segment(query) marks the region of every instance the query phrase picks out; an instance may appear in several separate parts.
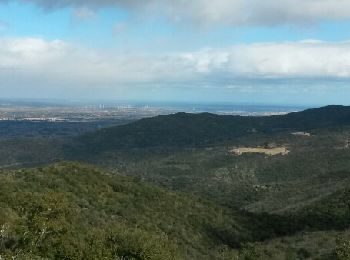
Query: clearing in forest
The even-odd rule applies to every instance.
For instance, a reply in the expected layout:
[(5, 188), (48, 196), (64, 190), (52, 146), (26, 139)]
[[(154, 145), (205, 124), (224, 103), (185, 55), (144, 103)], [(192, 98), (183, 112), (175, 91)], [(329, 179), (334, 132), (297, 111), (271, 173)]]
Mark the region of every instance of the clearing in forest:
[(230, 152), (236, 155), (241, 155), (247, 153), (258, 153), (267, 155), (271, 156), (280, 155), (286, 155), (290, 152), (289, 151), (288, 149), (284, 147), (266, 148), (256, 147), (252, 148), (246, 147), (242, 147), (238, 148), (235, 148), (230, 150)]

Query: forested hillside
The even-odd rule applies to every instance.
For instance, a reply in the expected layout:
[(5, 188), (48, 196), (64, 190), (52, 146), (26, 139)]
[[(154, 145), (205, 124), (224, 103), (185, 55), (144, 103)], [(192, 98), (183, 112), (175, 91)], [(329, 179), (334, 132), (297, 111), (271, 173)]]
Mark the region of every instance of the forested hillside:
[(0, 174), (0, 225), (1, 229), (0, 244), (0, 255), (6, 259), (13, 257), (17, 259), (152, 259), (222, 259), (222, 254), (229, 253), (228, 248), (238, 247), (241, 242), (253, 239), (251, 230), (246, 227), (234, 211), (194, 197), (179, 194), (139, 182), (135, 179), (112, 175), (89, 166), (70, 163), (62, 163), (43, 168), (2, 172)]
[(172, 115), (159, 116), (152, 118), (142, 119), (136, 122), (125, 125), (103, 129), (96, 132), (84, 135), (76, 140), (74, 152), (99, 152), (114, 149), (162, 147), (166, 146), (183, 147), (210, 145), (231, 141), (244, 136), (249, 136), (253, 137), (260, 134), (274, 134), (287, 131), (303, 131), (322, 128), (343, 126), (350, 125), (350, 107), (336, 106), (322, 107), (324, 108), (306, 110), (306, 111), (277, 116), (252, 117), (236, 116), (225, 116), (206, 113), (198, 114), (177, 113)]
[[(127, 177), (112, 175), (89, 166), (72, 163), (62, 163), (43, 168), (0, 172), (0, 224), (1, 228), (0, 247), (0, 256), (5, 259), (101, 259), (253, 259), (255, 255), (269, 255), (269, 249), (259, 253), (260, 245), (257, 241), (268, 241), (284, 235), (294, 235), (307, 227), (319, 230), (343, 229), (349, 227), (348, 191), (330, 197), (303, 210), (298, 216), (254, 215), (237, 211), (189, 195), (179, 194)], [(329, 248), (326, 253), (336, 256), (335, 241), (325, 239), (335, 248)], [(301, 248), (297, 248), (291, 254), (298, 254)], [(329, 214), (331, 208), (339, 210)]]
[[(331, 106), (282, 116), (264, 117), (249, 117), (221, 116), (210, 114), (187, 114), (183, 113), (140, 120), (131, 124), (104, 129), (78, 137), (60, 138), (47, 137), (13, 138), (0, 140), (1, 167), (0, 176), (0, 257), (7, 259), (102, 259), (349, 259), (350, 249), (350, 202), (349, 198), (350, 180), (350, 111), (348, 107)], [(268, 155), (259, 153), (237, 154), (232, 153), (232, 147), (282, 147), (288, 150), (287, 154)], [(308, 135), (294, 135), (294, 131), (308, 131)], [(50, 164), (59, 161), (79, 161)], [(23, 169), (34, 164), (36, 168)]]

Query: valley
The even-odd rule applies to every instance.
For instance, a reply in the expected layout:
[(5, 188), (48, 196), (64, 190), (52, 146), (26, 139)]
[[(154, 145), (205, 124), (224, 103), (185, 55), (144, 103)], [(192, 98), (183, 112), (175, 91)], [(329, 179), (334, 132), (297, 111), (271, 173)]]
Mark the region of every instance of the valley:
[[(347, 145), (350, 134), (350, 111), (348, 107), (331, 106), (291, 114), (268, 117), (221, 116), (207, 113), (201, 114), (179, 113), (155, 117), (78, 134), (56, 137), (37, 134), (31, 137), (3, 138), (0, 142), (0, 175), (2, 186), (0, 200), (3, 215), (1, 225), (6, 228), (6, 237), (1, 238), (0, 255), (12, 256), (21, 253), (23, 257), (41, 256), (51, 258), (60, 254), (73, 259), (88, 259), (85, 250), (81, 247), (91, 236), (99, 239), (92, 254), (110, 259), (110, 255), (140, 259), (346, 259), (338, 256), (347, 252), (342, 243), (349, 241), (350, 215), (349, 207), (350, 171), (350, 151)], [(117, 232), (123, 230), (116, 239), (121, 247), (110, 247), (111, 231)], [(39, 234), (44, 226), (52, 229), (41, 238)], [(9, 204), (15, 197), (23, 203), (20, 208), (14, 204)], [(149, 244), (142, 242), (138, 237), (150, 238)], [(53, 215), (48, 211), (51, 207), (60, 210)], [(306, 130), (310, 135), (290, 134)], [(234, 156), (233, 146), (243, 151)], [(67, 244), (64, 239), (69, 235), (74, 239)], [(63, 251), (55, 252), (52, 242)], [(68, 224), (68, 214), (76, 215)], [(32, 197), (45, 199), (30, 202)], [(154, 244), (161, 245), (168, 250), (159, 249)], [(31, 237), (22, 237), (25, 232)], [(78, 248), (75, 252), (70, 246)], [(96, 228), (91, 229), (92, 222)]]
[(350, 0), (194, 0), (0, 0), (0, 260), (350, 260), (350, 33)]

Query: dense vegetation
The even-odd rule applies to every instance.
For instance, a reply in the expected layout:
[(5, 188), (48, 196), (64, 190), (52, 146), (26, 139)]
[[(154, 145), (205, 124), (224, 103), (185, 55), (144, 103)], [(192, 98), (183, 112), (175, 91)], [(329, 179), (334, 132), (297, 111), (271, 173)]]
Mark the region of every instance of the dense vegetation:
[(246, 241), (251, 234), (240, 222), (233, 211), (193, 197), (178, 194), (125, 177), (111, 175), (93, 168), (72, 163), (61, 163), (44, 168), (3, 172), (0, 175), (0, 225), (1, 229), (0, 244), (0, 256), (9, 258), (13, 257), (29, 259), (45, 258), (56, 259), (110, 259), (117, 257), (128, 259), (219, 259), (226, 250), (224, 246), (231, 247), (238, 246), (238, 241)]
[(126, 148), (134, 148), (167, 147), (187, 147), (203, 145), (211, 145), (231, 141), (243, 136), (251, 136), (252, 138), (260, 134), (267, 134), (276, 133), (284, 131), (302, 131), (320, 128), (342, 126), (350, 124), (350, 107), (334, 106), (330, 106), (319, 109), (312, 109), (301, 112), (279, 116), (261, 117), (227, 116), (206, 113), (198, 114), (177, 113), (173, 115), (159, 116), (148, 119), (142, 119), (136, 122), (125, 125), (108, 128), (90, 134), (84, 135), (74, 143), (75, 148), (69, 147), (75, 152), (81, 153), (92, 152), (98, 152)]
[[(3, 170), (0, 174), (0, 257), (7, 259), (14, 257), (21, 259), (350, 259), (350, 153), (349, 145), (350, 133), (350, 107), (330, 106), (282, 116), (260, 117), (221, 116), (210, 114), (189, 114), (181, 113), (142, 120), (126, 125), (107, 128), (75, 138), (47, 137), (47, 132), (30, 137), (0, 139), (0, 168), (20, 168), (26, 166), (39, 166), (62, 160), (79, 161), (100, 167), (99, 169), (79, 163), (60, 163), (32, 169)], [(259, 154), (248, 154), (236, 156), (229, 152), (230, 147), (286, 146), (290, 152), (287, 156), (267, 156)], [(293, 131), (309, 131), (311, 136), (292, 136)]]
[[(0, 256), (6, 259), (15, 258), (22, 259), (166, 259), (257, 259), (250, 255), (270, 256), (277, 252), (282, 253), (275, 248), (276, 237), (294, 234), (303, 230), (313, 231), (338, 229), (343, 230), (349, 227), (349, 191), (345, 190), (328, 197), (300, 210), (298, 214), (280, 216), (264, 214), (250, 214), (230, 209), (189, 195), (179, 194), (141, 182), (137, 179), (110, 174), (88, 166), (75, 163), (62, 163), (43, 168), (0, 172), (0, 225), (1, 229), (0, 244)], [(324, 243), (334, 246), (323, 253), (314, 248), (311, 254), (327, 256), (336, 254), (336, 245), (335, 236), (329, 237), (324, 233), (318, 233), (324, 236)], [(289, 249), (289, 254), (294, 255), (310, 250), (302, 242), (302, 246)], [(337, 232), (337, 236), (348, 237), (348, 235)], [(347, 249), (340, 247), (339, 250), (345, 254)], [(316, 239), (313, 233), (306, 235)], [(284, 238), (290, 241), (294, 238)]]
[(49, 122), (41, 121), (43, 122), (27, 121), (0, 121), (0, 139), (7, 139), (17, 137), (28, 137), (32, 138), (37, 137), (62, 137), (75, 136), (83, 134), (87, 132), (92, 132), (104, 127), (123, 124), (130, 122), (132, 120), (106, 120), (86, 122), (85, 121), (79, 122)]

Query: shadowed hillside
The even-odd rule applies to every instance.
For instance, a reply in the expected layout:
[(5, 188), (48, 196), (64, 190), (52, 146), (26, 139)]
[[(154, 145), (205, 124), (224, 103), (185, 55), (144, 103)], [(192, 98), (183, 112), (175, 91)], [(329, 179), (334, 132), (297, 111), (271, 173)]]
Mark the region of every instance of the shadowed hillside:
[(302, 112), (291, 113), (286, 115), (258, 117), (228, 116), (211, 114), (207, 113), (197, 114), (178, 113), (176, 114), (144, 119), (125, 125), (103, 129), (96, 132), (84, 135), (76, 140), (73, 147), (67, 147), (66, 151), (76, 155), (80, 151), (84, 153), (105, 151), (116, 149), (161, 147), (168, 146), (179, 147), (200, 146), (211, 145), (231, 141), (243, 136), (255, 136), (261, 134), (270, 134), (288, 131), (303, 131), (322, 128), (345, 126), (350, 124), (350, 107), (338, 106), (328, 106), (323, 108), (306, 110)]

